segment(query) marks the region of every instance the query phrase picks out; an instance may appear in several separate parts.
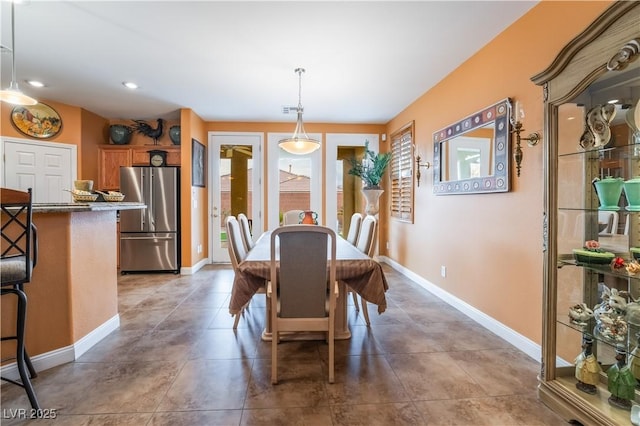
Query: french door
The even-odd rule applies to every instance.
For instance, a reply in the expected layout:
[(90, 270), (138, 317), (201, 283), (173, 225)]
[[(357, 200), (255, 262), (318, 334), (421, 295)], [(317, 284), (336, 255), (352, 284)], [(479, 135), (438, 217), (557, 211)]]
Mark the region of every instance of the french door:
[(261, 182), (263, 133), (231, 132), (210, 132), (209, 157), (211, 167), (210, 204), (210, 250), (212, 262), (229, 262), (227, 234), (225, 223), (228, 216), (243, 213), (249, 218), (254, 240), (263, 232), (262, 205), (263, 194)]

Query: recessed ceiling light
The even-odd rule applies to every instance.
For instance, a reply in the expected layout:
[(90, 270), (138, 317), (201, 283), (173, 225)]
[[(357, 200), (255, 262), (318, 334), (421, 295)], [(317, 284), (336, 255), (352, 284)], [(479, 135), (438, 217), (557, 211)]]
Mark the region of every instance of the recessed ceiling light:
[(139, 86), (136, 84), (132, 82), (123, 82), (122, 84), (126, 87), (133, 90), (133, 89), (137, 89)]
[(45, 84), (39, 81), (33, 80), (26, 80), (27, 83), (33, 87), (41, 88), (45, 86)]
[(612, 99), (607, 102), (609, 104), (615, 104), (619, 102), (619, 99)]

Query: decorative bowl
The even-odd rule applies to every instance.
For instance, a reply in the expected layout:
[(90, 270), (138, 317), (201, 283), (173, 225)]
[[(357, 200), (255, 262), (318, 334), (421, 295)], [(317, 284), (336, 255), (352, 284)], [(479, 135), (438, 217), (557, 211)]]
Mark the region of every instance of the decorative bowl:
[(174, 145), (180, 145), (181, 131), (181, 127), (178, 125), (173, 125), (175, 126), (171, 126), (168, 133), (171, 140)]
[(609, 264), (615, 258), (615, 254), (610, 252), (596, 252), (590, 251), (583, 249), (573, 249), (573, 254), (577, 262), (581, 263), (596, 264)]
[(111, 125), (109, 129), (110, 137), (113, 143), (117, 145), (125, 145), (130, 142), (132, 133), (133, 133), (133, 129), (129, 126), (118, 124), (114, 124), (116, 125)]

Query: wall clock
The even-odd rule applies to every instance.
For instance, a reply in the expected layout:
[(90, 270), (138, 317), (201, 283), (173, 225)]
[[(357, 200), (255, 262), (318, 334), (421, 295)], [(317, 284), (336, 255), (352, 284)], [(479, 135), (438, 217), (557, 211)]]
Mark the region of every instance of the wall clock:
[(60, 116), (51, 106), (41, 103), (31, 106), (18, 106), (14, 107), (11, 113), (11, 122), (17, 130), (26, 135), (31, 137), (44, 139), (56, 136), (60, 131), (62, 127), (62, 121)]
[(166, 159), (167, 153), (166, 151), (158, 150), (151, 150), (153, 151), (149, 151), (150, 157), (150, 165), (156, 167), (162, 167), (166, 166)]

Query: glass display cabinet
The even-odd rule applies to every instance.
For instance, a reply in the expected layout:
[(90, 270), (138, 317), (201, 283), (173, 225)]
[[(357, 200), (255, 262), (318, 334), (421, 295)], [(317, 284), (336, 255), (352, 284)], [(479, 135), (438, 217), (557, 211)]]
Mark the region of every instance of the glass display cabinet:
[(633, 352), (640, 340), (640, 264), (633, 260), (640, 257), (640, 22), (640, 2), (615, 2), (582, 33), (563, 48), (549, 68), (532, 78), (536, 84), (543, 86), (545, 98), (545, 247), (542, 364), (539, 387), (539, 397), (567, 420), (576, 420), (585, 425), (631, 425), (631, 405), (640, 404), (640, 367), (640, 350)]

